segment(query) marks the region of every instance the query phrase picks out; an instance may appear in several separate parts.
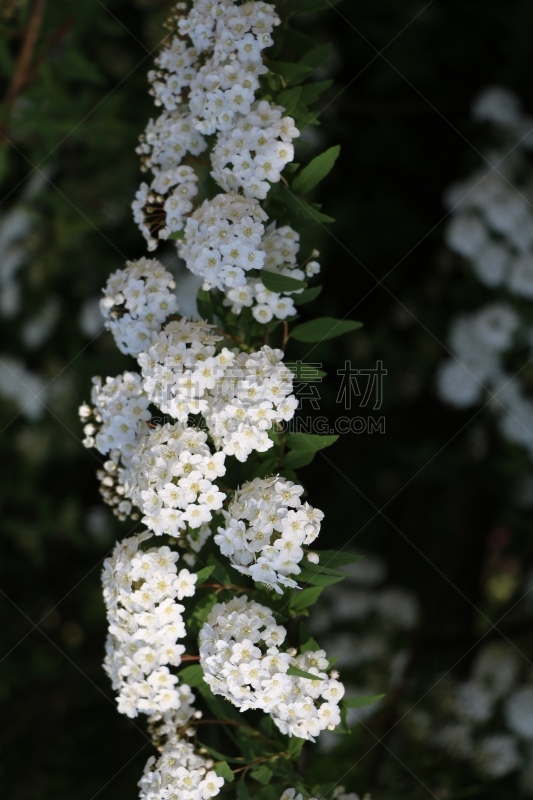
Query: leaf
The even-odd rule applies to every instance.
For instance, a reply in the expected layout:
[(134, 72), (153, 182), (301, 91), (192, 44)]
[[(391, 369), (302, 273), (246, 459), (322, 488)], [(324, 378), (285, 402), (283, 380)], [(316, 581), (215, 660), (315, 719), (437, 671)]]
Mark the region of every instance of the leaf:
[(287, 62), (278, 62), (274, 61), (269, 64), (270, 71), (277, 75), (281, 76), (285, 81), (287, 86), (294, 85), (303, 81), (313, 70), (311, 67), (302, 64)]
[(217, 596), (213, 593), (199, 599), (195, 604), (191, 619), (191, 629), (198, 632), (206, 620), (213, 606), (217, 601)]
[(299, 63), (310, 67), (314, 70), (323, 63), (328, 57), (331, 51), (332, 43), (326, 43), (310, 50), (301, 58)]
[(340, 146), (336, 145), (317, 156), (296, 176), (292, 184), (293, 190), (301, 194), (305, 194), (312, 190), (320, 181), (327, 176), (333, 167), (340, 153)]
[(233, 772), (226, 761), (220, 761), (214, 765), (213, 769), (218, 776), (223, 778), (227, 781), (232, 783), (235, 779), (235, 776)]
[(258, 782), (264, 785), (268, 785), (272, 777), (273, 773), (271, 769), (265, 765), (261, 765), (259, 768), (254, 770), (250, 772), (251, 777), (255, 779)]
[(180, 241), (184, 239), (185, 233), (185, 228), (180, 229), (182, 230), (172, 232), (168, 237), (168, 240), (176, 241)]
[(322, 285), (318, 286), (307, 288), (299, 294), (294, 297), (293, 300), (296, 305), (301, 305), (310, 302), (315, 299), (319, 296), (323, 288)]
[(286, 445), (292, 450), (302, 451), (315, 453), (332, 445), (338, 440), (339, 434), (329, 435), (325, 435), (302, 433), (293, 433), (286, 436)]
[(308, 203), (300, 197), (294, 194), (288, 189), (284, 187), (283, 197), (283, 201), (289, 211), (292, 211), (296, 216), (313, 223), (330, 223), (335, 221), (333, 218), (320, 212), (319, 208)]
[(303, 12), (314, 12), (330, 8), (338, 4), (342, 0), (301, 0), (300, 11)]
[[(333, 80), (329, 79), (322, 81), (318, 81), (307, 83), (302, 87), (301, 100), (305, 105), (310, 105), (317, 101), (321, 94), (332, 86)], [(317, 112), (315, 116), (319, 114), (321, 112)]]
[(323, 573), (315, 573), (303, 567), (297, 577), (299, 581), (311, 584), (312, 586), (321, 587), (327, 586), (341, 581), (348, 576), (344, 573), (337, 576)]
[(355, 563), (365, 557), (350, 552), (330, 550), (324, 551), (316, 551), (320, 558), (320, 564), (323, 564), (328, 567), (335, 568)]
[(298, 469), (311, 463), (315, 456), (315, 451), (292, 451), (285, 454), (283, 461), (284, 466), (290, 469)]
[(350, 320), (341, 320), (328, 317), (322, 317), (296, 326), (291, 332), (291, 337), (298, 341), (310, 343), (315, 342), (321, 342), (353, 331), (362, 327), (362, 323)]
[(322, 591), (322, 587), (315, 586), (315, 587), (306, 588), (299, 592), (290, 602), (290, 607), (291, 611), (298, 613), (313, 605), (318, 599)]
[(316, 650), (320, 649), (317, 643), (311, 635), (307, 627), (304, 623), (300, 623), (299, 628), (300, 647), (299, 647), (301, 654), (310, 650)]
[(347, 735), (351, 733), (351, 730), (347, 722), (347, 708), (346, 704), (343, 699), (340, 704), (340, 713), (341, 721), (339, 725), (335, 728), (334, 733)]
[(250, 472), (250, 479), (258, 478), (264, 478), (272, 475), (278, 464), (278, 458), (272, 457), (267, 457), (264, 461), (260, 461)]
[(198, 311), (202, 319), (212, 324), (213, 322), (213, 313), (211, 293), (201, 288), (200, 288), (197, 294), (197, 298), (196, 299)]
[(192, 687), (197, 688), (205, 684), (203, 678), (203, 668), (198, 664), (194, 664), (186, 667), (178, 673), (180, 681), (186, 683)]
[(378, 702), (385, 697), (385, 694), (378, 695), (370, 696), (365, 696), (353, 698), (345, 698), (344, 702), (347, 708), (361, 708)]
[(207, 561), (209, 566), (213, 566), (213, 573), (215, 578), (221, 583), (225, 585), (230, 585), (232, 582), (228, 573), (221, 563), (217, 560), (213, 553), (208, 555)]
[(313, 573), (322, 574), (343, 578), (347, 577), (347, 573), (339, 570), (328, 565), (319, 564), (315, 564), (309, 561), (306, 561), (305, 566), (306, 570)]
[(214, 757), (218, 761), (226, 761), (230, 763), (242, 764), (243, 760), (243, 757), (235, 758), (231, 757), (221, 753), (215, 749), (203, 743), (200, 745), (207, 750), (210, 755)]
[(287, 749), (290, 755), (294, 758), (298, 758), (304, 745), (306, 740), (295, 736), (291, 736), (289, 742)]
[(286, 674), (291, 676), (313, 680), (322, 680), (319, 676), (304, 671), (298, 668), (293, 666), (289, 666)]
[(197, 574), (197, 580), (196, 585), (198, 586), (206, 580), (211, 574), (214, 571), (215, 567), (213, 564), (200, 570)]
[(246, 787), (245, 779), (241, 778), (236, 784), (236, 788), (238, 800), (251, 800), (251, 797), (247, 785)]
[(292, 116), (300, 100), (302, 94), (303, 88), (301, 85), (293, 88), (285, 90), (278, 94), (276, 98), (276, 102), (285, 109), (285, 113)]
[(306, 282), (295, 278), (264, 269), (260, 271), (260, 279), (264, 286), (269, 290), (277, 293), (284, 292), (293, 292), (301, 289), (305, 289), (307, 285)]

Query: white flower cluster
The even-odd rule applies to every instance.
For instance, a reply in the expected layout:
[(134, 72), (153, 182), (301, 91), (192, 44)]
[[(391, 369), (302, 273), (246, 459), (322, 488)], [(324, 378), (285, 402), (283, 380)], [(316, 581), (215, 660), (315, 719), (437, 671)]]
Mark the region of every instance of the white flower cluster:
[(282, 593), (282, 586), (297, 587), (296, 582), (288, 576), (301, 572), (299, 565), (304, 555), (302, 545), (310, 545), (318, 535), (324, 514), (307, 503), (302, 503), (300, 498), (304, 488), (289, 480), (273, 477), (266, 479), (257, 478), (238, 489), (227, 510), (223, 512), (225, 519), (225, 527), (219, 527), (215, 540), (224, 556), (228, 556), (233, 566), (242, 573)]
[(272, 36), (273, 28), (281, 23), (273, 5), (261, 2), (247, 2), (239, 6), (232, 0), (196, 0), (188, 17), (179, 20), (178, 27), (181, 34), (189, 36), (197, 50), (207, 55), (203, 64), (191, 81), (189, 103), (191, 110), (199, 119), (197, 126), (202, 133), (209, 134), (234, 128), (240, 116), (248, 114), (259, 85), (259, 76), (268, 72), (262, 61), (262, 51), (273, 44)]
[(126, 485), (126, 493), (145, 515), (141, 521), (156, 534), (180, 535), (180, 531), (187, 527), (198, 528), (211, 520), (214, 512), (221, 508), (226, 495), (219, 491), (212, 481), (225, 474), (224, 453), (212, 455), (206, 441), (208, 436), (205, 432), (188, 427), (183, 422), (172, 425), (168, 423), (151, 431), (133, 456), (129, 476)]
[(142, 370), (144, 391), (162, 411), (171, 415), (181, 422), (186, 422), (189, 414), (202, 413), (216, 447), (228, 455), (235, 455), (238, 460), (245, 461), (252, 451), (264, 452), (274, 445), (267, 433), (275, 423), (292, 418), (299, 403), (293, 393), (293, 374), (282, 362), (283, 352), (266, 346), (255, 352), (249, 353), (223, 347), (218, 354), (213, 343), (217, 338), (206, 324), (183, 321), (170, 323), (153, 341), (153, 346), (138, 358)]
[(172, 291), (175, 287), (173, 277), (157, 260), (142, 258), (136, 261), (128, 262), (125, 269), (117, 271), (110, 276), (104, 291), (105, 296), (101, 301), (101, 308), (106, 328), (110, 330), (121, 352), (135, 356), (147, 347), (154, 331), (158, 332), (169, 315), (177, 312), (178, 308), (176, 297)]
[[(274, 319), (284, 319), (296, 313), (292, 295), (299, 295), (303, 290), (274, 292), (266, 288), (259, 277), (247, 277), (245, 284), (227, 290), (224, 304), (230, 306), (233, 313), (239, 314), (244, 307), (251, 307), (254, 318), (263, 325)], [(274, 273), (301, 280), (316, 274), (321, 270), (317, 261), (308, 261), (305, 271), (297, 266), (297, 256), (299, 249), (299, 234), (289, 226), (277, 228), (273, 222), (262, 238), (259, 248), (266, 253), (263, 268)]]
[(141, 375), (137, 373), (125, 372), (114, 378), (108, 376), (103, 384), (101, 377), (96, 376), (92, 378), (93, 385), (91, 395), (92, 408), (86, 404), (80, 408), (80, 416), (84, 419), (92, 419), (84, 427), (85, 438), (83, 444), (87, 447), (96, 447), (104, 456), (112, 450), (119, 450), (123, 463), (127, 463), (137, 446), (139, 441), (150, 432), (147, 423), (151, 416), (148, 409), (149, 399), (143, 390)]
[[(214, 606), (200, 632), (200, 659), (206, 681), (214, 693), (222, 695), (241, 710), (255, 708), (268, 712), (282, 733), (314, 741), (314, 737), (326, 729), (333, 730), (340, 721), (339, 703), (344, 694), (344, 687), (338, 680), (328, 677), (324, 670), (329, 667), (324, 651), (307, 651), (298, 656), (278, 649), (287, 636), (286, 628), (277, 625), (271, 609), (242, 597)], [(287, 674), (291, 666), (317, 676), (316, 681)]]
[(187, 16), (178, 6), (177, 32), (156, 60), (156, 69), (149, 73), (155, 104), (164, 109), (159, 118), (149, 122), (137, 151), (142, 157), (144, 171), (150, 169), (154, 175), (153, 183), (141, 185), (133, 204), (134, 216), (152, 251), (159, 241), (182, 229), (185, 218), (192, 210), (191, 200), (197, 193), (197, 177), (191, 167), (181, 164), (186, 155), (197, 156), (206, 149), (205, 134), (217, 134), (212, 156), (212, 176), (227, 192), (242, 189), (247, 196), (264, 199), (272, 183), (280, 180), (282, 168), (295, 157), (291, 141), (300, 134), (292, 118), (283, 115), (285, 110), (266, 101), (254, 102), (260, 76), (268, 72), (262, 61), (262, 51), (273, 44), (272, 31), (280, 22), (273, 5), (260, 2), (249, 2), (239, 5), (231, 0), (196, 0)]
[(506, 90), (497, 87), (484, 91), (474, 102), (473, 115), (476, 120), (491, 122), (502, 146), (487, 155), (489, 163), (466, 180), (451, 187), (445, 200), (451, 211), (451, 220), (446, 233), (446, 241), (450, 249), (467, 259), (480, 282), (490, 289), (506, 290), (506, 302), (492, 302), (477, 311), (458, 317), (452, 325), (448, 341), (453, 356), (441, 365), (437, 379), (437, 391), (442, 400), (460, 408), (466, 408), (480, 402), (487, 393), (492, 410), (498, 415), (500, 428), (506, 438), (523, 446), (533, 455), (533, 406), (519, 377), (510, 372), (508, 366), (512, 346), (516, 344), (530, 351), (533, 344), (530, 323), (524, 316), (520, 298), (533, 299), (533, 174), (527, 152), (533, 145), (533, 137), (527, 134), (532, 122), (524, 115), (518, 98)]
[(179, 555), (165, 546), (142, 551), (139, 545), (153, 534), (146, 533), (123, 540), (116, 545), (112, 556), (105, 561), (103, 573), (104, 599), (107, 608), (109, 627), (104, 666), (111, 679), (113, 688), (118, 691), (118, 709), (122, 713), (134, 718), (140, 712), (152, 714), (174, 710), (184, 724), (191, 716), (194, 697), (189, 686), (185, 684), (176, 685), (179, 679), (169, 672), (169, 666), (179, 666), (185, 647), (176, 643), (186, 634), (182, 613), (185, 607), (175, 601), (194, 594), (197, 575), (183, 569), (178, 573), (176, 565)]
[(141, 800), (190, 800), (206, 800), (217, 795), (224, 783), (224, 779), (218, 776), (212, 769), (213, 761), (199, 754), (191, 743), (185, 741), (174, 735), (165, 744), (159, 757), (151, 756), (146, 765), (144, 773), (139, 783)]
[(258, 249), (265, 229), (263, 223), (267, 216), (257, 201), (247, 199), (237, 194), (219, 194), (212, 199), (204, 201), (187, 220), (183, 241), (179, 245), (179, 253), (190, 270), (204, 279), (204, 288), (208, 289), (214, 286), (221, 289), (246, 285), (245, 271), (253, 269), (261, 269), (265, 259), (265, 253)]
[(291, 117), (283, 117), (285, 109), (263, 100), (254, 104), (245, 116), (240, 116), (231, 128), (220, 133), (212, 154), (213, 178), (227, 192), (235, 192), (242, 190), (245, 196), (262, 200), (266, 198), (272, 183), (279, 182), (283, 168), (294, 159), (294, 148), (291, 141), (300, 135)]

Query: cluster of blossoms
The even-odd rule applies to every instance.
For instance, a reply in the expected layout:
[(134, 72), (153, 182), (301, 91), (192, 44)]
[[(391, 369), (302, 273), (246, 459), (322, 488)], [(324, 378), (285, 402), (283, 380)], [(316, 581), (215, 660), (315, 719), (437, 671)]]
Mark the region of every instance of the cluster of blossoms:
[(224, 527), (219, 527), (215, 540), (224, 556), (228, 556), (233, 566), (242, 573), (282, 593), (281, 586), (296, 587), (296, 582), (288, 576), (301, 572), (299, 564), (305, 554), (301, 546), (311, 544), (318, 535), (323, 513), (306, 503), (302, 503), (300, 497), (304, 490), (302, 486), (296, 485), (291, 481), (275, 477), (265, 479), (257, 478), (238, 489), (227, 510), (223, 512), (225, 523)]
[(254, 103), (259, 84), (259, 76), (268, 72), (262, 61), (262, 51), (273, 44), (271, 33), (280, 22), (273, 5), (252, 1), (238, 6), (229, 0), (217, 2), (197, 0), (188, 14), (186, 4), (178, 4), (176, 17), (171, 24), (175, 32), (156, 60), (156, 68), (149, 73), (155, 103), (164, 110), (159, 118), (149, 122), (137, 151), (142, 157), (144, 171), (151, 170), (154, 177), (151, 183), (142, 183), (133, 205), (135, 218), (152, 251), (159, 241), (182, 229), (186, 217), (192, 210), (192, 199), (197, 193), (197, 176), (190, 166), (182, 164), (184, 157), (200, 155), (206, 148), (204, 135), (217, 134), (213, 155), (212, 177), (226, 190), (243, 188), (246, 195), (265, 199), (270, 183), (279, 181), (282, 169), (293, 157), (292, 139), (300, 135), (291, 117), (283, 117), (284, 109), (264, 101)]
[(186, 528), (198, 528), (212, 519), (213, 513), (220, 509), (226, 495), (219, 491), (212, 481), (225, 474), (224, 453), (212, 454), (207, 444), (207, 433), (188, 427), (185, 423), (166, 424), (151, 431), (133, 456), (129, 477), (126, 483), (126, 493), (145, 515), (141, 521), (156, 534), (179, 536), (180, 531)]
[[(283, 626), (277, 625), (272, 610), (243, 596), (228, 602), (214, 605), (200, 633), (200, 658), (205, 680), (215, 694), (222, 695), (243, 711), (251, 708), (260, 709), (269, 714), (282, 733), (313, 741), (323, 729), (333, 730), (340, 721), (339, 703), (344, 694), (344, 686), (334, 677), (329, 677), (324, 671), (329, 667), (324, 651), (307, 651), (298, 656), (293, 649), (282, 653), (279, 648), (288, 633)], [(317, 676), (316, 680), (288, 675), (290, 666)]]
[(214, 761), (198, 753), (192, 744), (175, 735), (169, 737), (162, 748), (161, 755), (157, 758), (153, 756), (149, 758), (143, 775), (139, 783), (141, 800), (172, 800), (176, 798), (183, 800), (206, 800), (217, 795), (225, 781), (212, 770)]
[(89, 421), (84, 428), (85, 437), (84, 446), (95, 447), (104, 455), (112, 451), (119, 451), (123, 463), (128, 463), (139, 441), (149, 433), (148, 421), (151, 415), (148, 409), (149, 399), (143, 390), (141, 376), (137, 373), (125, 372), (115, 378), (107, 377), (103, 383), (100, 376), (94, 376), (91, 397), (92, 407), (85, 405), (80, 410), (80, 415)]
[(103, 573), (104, 598), (108, 612), (109, 628), (104, 666), (118, 695), (118, 709), (122, 713), (134, 718), (140, 712), (152, 714), (175, 710), (184, 725), (193, 713), (192, 704), (194, 697), (189, 686), (185, 684), (177, 686), (178, 680), (169, 670), (169, 666), (179, 666), (185, 647), (176, 643), (186, 634), (182, 613), (185, 607), (175, 601), (194, 594), (196, 575), (183, 568), (178, 574), (176, 563), (180, 556), (165, 546), (142, 551), (139, 544), (151, 537), (149, 532), (124, 540), (116, 545), (112, 556), (105, 561)]
[(212, 199), (204, 201), (187, 220), (183, 242), (179, 245), (179, 253), (190, 271), (204, 278), (204, 288), (233, 288), (246, 284), (245, 271), (253, 269), (262, 269), (266, 254), (258, 248), (265, 230), (263, 223), (268, 217), (257, 201), (249, 200), (237, 194), (219, 194)]
[[(217, 486), (230, 456), (244, 464), (253, 452), (265, 452), (275, 445), (267, 432), (293, 417), (298, 403), (293, 392), (293, 374), (283, 363), (283, 352), (264, 344), (255, 350), (232, 333), (223, 335), (214, 325), (176, 318), (178, 308), (173, 277), (157, 260), (141, 258), (110, 276), (100, 308), (121, 352), (136, 357), (141, 371), (93, 381), (91, 404), (82, 406), (86, 447), (96, 447), (106, 459), (99, 473), (102, 494), (122, 520), (139, 508), (146, 531), (120, 543), (105, 564), (103, 580), (109, 627), (105, 667), (118, 694), (119, 711), (132, 717), (145, 712), (159, 756), (149, 759), (140, 786), (142, 800), (208, 800), (219, 793), (224, 781), (206, 750), (192, 744), (197, 718), (192, 689), (173, 672), (184, 660), (185, 629), (181, 599), (194, 596), (198, 574), (177, 568), (178, 554), (167, 546), (143, 547), (153, 535), (166, 535), (186, 551), (183, 560), (194, 570), (215, 516), (226, 521), (215, 539), (236, 569), (281, 594), (286, 587), (294, 587), (304, 549), (317, 538), (323, 513), (300, 501), (303, 488), (279, 476), (244, 483), (225, 512), (226, 493)], [(231, 0), (193, 0), (191, 8), (180, 2), (168, 27), (172, 30), (149, 78), (160, 117), (150, 121), (138, 147), (143, 170), (153, 176), (141, 185), (133, 206), (135, 218), (152, 251), (164, 239), (173, 238), (188, 270), (203, 279), (204, 290), (216, 289), (234, 314), (251, 309), (246, 323), (282, 320), (295, 314), (295, 301), (302, 290), (273, 292), (266, 286), (292, 283), (265, 278), (264, 271), (302, 281), (320, 271), (314, 259), (298, 265), (299, 234), (270, 220), (260, 203), (294, 156), (293, 141), (300, 133), (283, 108), (255, 95), (267, 70), (261, 52), (272, 44), (273, 29), (280, 21), (272, 4)], [(344, 688), (322, 650), (279, 650), (288, 635), (269, 608), (243, 597), (214, 605), (200, 631), (200, 662), (206, 683), (239, 709), (258, 708), (270, 714), (281, 733), (308, 739), (338, 726)], [(194, 206), (202, 174), (183, 159), (199, 156), (210, 145), (211, 173), (221, 192), (211, 199), (209, 186), (202, 186), (204, 201)], [(280, 800), (304, 800), (294, 788), (286, 790)], [(150, 419), (150, 404), (171, 420)], [(334, 793), (337, 800), (358, 800), (340, 788)], [(213, 304), (224, 326), (224, 313)]]
[(278, 182), (284, 168), (294, 157), (293, 139), (300, 135), (291, 118), (283, 116), (284, 109), (263, 100), (253, 105), (248, 115), (240, 117), (235, 126), (219, 135), (212, 156), (213, 171), (212, 175), (218, 184), (227, 192), (234, 192), (242, 190), (245, 196), (258, 199), (265, 199), (270, 189), (270, 184)]
[(136, 261), (128, 262), (125, 269), (116, 271), (109, 278), (100, 304), (106, 328), (110, 330), (121, 352), (136, 356), (145, 349), (151, 340), (152, 333), (159, 331), (167, 318), (178, 311), (177, 299), (173, 291), (175, 284), (172, 276), (157, 260), (142, 258)]
[[(273, 318), (284, 319), (296, 313), (293, 296), (300, 294), (302, 290), (275, 292), (266, 288), (260, 277), (247, 277), (244, 285), (227, 290), (224, 302), (234, 314), (240, 314), (244, 307), (251, 307), (252, 314), (257, 321), (264, 324), (269, 323)], [(303, 270), (297, 266), (297, 255), (299, 251), (299, 234), (289, 226), (276, 227), (273, 222), (267, 229), (259, 246), (266, 254), (263, 267), (267, 271), (300, 280), (318, 274), (320, 267), (317, 261), (308, 261)], [(318, 255), (318, 251), (314, 251), (313, 256)]]
[(503, 89), (489, 89), (474, 102), (473, 113), (475, 120), (491, 122), (502, 145), (488, 154), (489, 165), (475, 173), (467, 180), (452, 187), (445, 198), (453, 214), (446, 235), (447, 246), (468, 261), (480, 282), (488, 288), (505, 292), (505, 300), (489, 303), (479, 310), (459, 316), (453, 323), (449, 336), (449, 346), (452, 356), (440, 366), (437, 385), (439, 395), (444, 401), (461, 408), (467, 408), (479, 402), (486, 396), (493, 411), (497, 414), (502, 432), (508, 440), (521, 444), (533, 455), (533, 405), (522, 382), (513, 369), (513, 351), (530, 351), (533, 345), (531, 324), (526, 315), (522, 299), (533, 299), (533, 177), (526, 151), (533, 146), (533, 137), (527, 134), (531, 124), (524, 115), (516, 97)]
[(158, 336), (154, 336), (152, 346), (138, 358), (142, 371), (144, 390), (163, 413), (170, 414), (179, 421), (186, 422), (190, 414), (202, 414), (216, 447), (228, 455), (234, 455), (241, 461), (245, 461), (252, 451), (264, 452), (274, 445), (267, 432), (276, 423), (293, 418), (298, 402), (293, 393), (293, 374), (282, 362), (283, 352), (266, 346), (255, 352), (248, 353), (224, 347), (217, 354), (215, 344), (217, 337), (206, 324), (183, 321), (170, 323)]

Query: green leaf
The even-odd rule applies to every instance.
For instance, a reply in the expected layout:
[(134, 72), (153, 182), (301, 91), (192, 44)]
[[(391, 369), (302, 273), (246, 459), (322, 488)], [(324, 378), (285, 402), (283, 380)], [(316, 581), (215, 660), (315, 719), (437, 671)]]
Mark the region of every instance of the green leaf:
[(326, 43), (310, 50), (301, 58), (299, 63), (310, 67), (314, 70), (323, 63), (328, 57), (331, 51), (332, 43)]
[(325, 341), (358, 329), (362, 327), (362, 323), (357, 321), (336, 319), (328, 317), (322, 317), (296, 326), (291, 332), (291, 337), (298, 341), (310, 343)]
[(321, 564), (315, 564), (307, 560), (305, 563), (306, 570), (313, 573), (322, 574), (343, 578), (347, 577), (347, 573), (339, 570), (330, 566)]
[(298, 758), (304, 745), (306, 740), (295, 736), (291, 736), (289, 742), (287, 749), (290, 755), (294, 758)]
[(337, 145), (330, 148), (313, 159), (295, 178), (292, 184), (293, 190), (301, 194), (305, 194), (312, 190), (320, 181), (327, 176), (333, 167), (340, 153), (340, 146)]
[(198, 586), (206, 580), (211, 574), (214, 571), (215, 567), (213, 564), (200, 570), (197, 574), (197, 580), (196, 585)]
[(217, 596), (213, 593), (210, 594), (199, 599), (195, 604), (191, 619), (191, 629), (198, 632), (206, 620), (213, 606), (217, 601)]
[(200, 288), (197, 294), (197, 298), (196, 299), (198, 311), (202, 319), (212, 324), (213, 322), (213, 313), (211, 293), (201, 288)]
[(276, 98), (276, 102), (285, 109), (286, 114), (293, 116), (302, 94), (303, 88), (301, 85), (293, 88), (285, 90), (278, 94)]
[(211, 756), (218, 761), (226, 761), (229, 763), (242, 764), (243, 760), (242, 756), (238, 758), (233, 758), (221, 753), (215, 749), (205, 744), (206, 743), (201, 743), (201, 746), (206, 749)]
[(337, 734), (343, 734), (347, 735), (351, 733), (351, 730), (347, 722), (347, 708), (346, 704), (343, 699), (340, 704), (340, 713), (341, 721), (339, 725), (335, 729), (333, 732)]
[(303, 567), (297, 577), (298, 580), (313, 585), (311, 586), (322, 587), (327, 586), (341, 581), (347, 577), (345, 573), (342, 573), (338, 575), (332, 575), (318, 572), (318, 573), (313, 572)]
[(302, 292), (294, 297), (293, 296), (293, 300), (296, 305), (302, 305), (306, 303), (310, 302), (315, 299), (319, 296), (323, 288), (320, 284), (320, 286), (311, 287), (306, 289)]
[(230, 585), (232, 582), (228, 573), (221, 563), (217, 560), (213, 553), (208, 555), (207, 561), (209, 566), (213, 566), (213, 573), (215, 578), (221, 583), (225, 585)]
[(332, 7), (338, 4), (342, 0), (301, 0), (300, 11), (303, 12), (314, 12), (327, 9)]
[(308, 629), (304, 623), (300, 623), (299, 628), (299, 635), (301, 643), (299, 648), (301, 653), (306, 652), (310, 650), (315, 651), (320, 649), (317, 642), (311, 635)]
[[(303, 104), (310, 105), (317, 101), (324, 91), (330, 88), (333, 84), (333, 80), (329, 79), (328, 80), (306, 83), (302, 88), (301, 100)], [(318, 115), (321, 112), (317, 112)]]
[(168, 240), (179, 241), (183, 240), (185, 235), (185, 228), (180, 229), (182, 230), (172, 232), (168, 237)]
[(260, 273), (260, 279), (264, 286), (269, 290), (277, 293), (284, 292), (292, 292), (303, 289), (307, 286), (306, 282), (295, 278), (263, 269)]
[(286, 445), (292, 450), (302, 451), (315, 453), (332, 445), (338, 440), (339, 435), (325, 435), (302, 433), (294, 433), (286, 435)]
[(304, 589), (293, 597), (290, 603), (290, 609), (294, 612), (299, 613), (311, 606), (317, 601), (322, 591), (322, 587), (316, 586)]
[(304, 671), (298, 668), (293, 666), (289, 666), (286, 674), (291, 676), (313, 680), (321, 680), (320, 677)]
[(283, 193), (283, 201), (287, 209), (303, 220), (308, 222), (319, 223), (330, 223), (335, 221), (333, 218), (320, 212), (319, 208), (314, 205), (311, 205), (285, 187)]
[(223, 778), (227, 781), (232, 783), (235, 779), (235, 776), (233, 772), (226, 761), (220, 761), (214, 765), (213, 769), (218, 776)]
[(203, 678), (203, 669), (198, 663), (193, 665), (190, 665), (180, 670), (179, 675), (180, 682), (186, 683), (192, 687), (197, 688), (205, 684)]
[(268, 432), (268, 437), (273, 441), (275, 446), (278, 447), (281, 445), (281, 434), (276, 428), (272, 427)]
[(315, 456), (315, 451), (291, 451), (284, 455), (283, 462), (284, 466), (290, 469), (298, 469), (311, 463)]
[(327, 550), (325, 551), (316, 551), (320, 558), (320, 563), (327, 567), (335, 568), (355, 563), (365, 557), (352, 553), (343, 551)]
[(271, 769), (265, 765), (261, 765), (259, 768), (254, 770), (250, 772), (251, 777), (255, 779), (258, 782), (264, 785), (268, 785), (272, 777), (273, 773)]
[(276, 468), (278, 464), (278, 458), (272, 457), (267, 457), (265, 460), (261, 461), (251, 470), (250, 475), (250, 479), (258, 478), (264, 478), (272, 475)]
[(245, 779), (241, 778), (236, 784), (236, 788), (238, 800), (251, 800), (251, 797), (247, 785), (246, 787)]
[(300, 83), (314, 70), (310, 67), (302, 64), (287, 62), (278, 62), (274, 61), (269, 63), (269, 68), (271, 72), (282, 77), (288, 86), (292, 85), (294, 86), (298, 83)]
[(354, 698), (345, 698), (344, 702), (347, 708), (361, 708), (378, 702), (385, 697), (385, 694), (378, 694), (380, 695), (369, 696), (365, 696)]

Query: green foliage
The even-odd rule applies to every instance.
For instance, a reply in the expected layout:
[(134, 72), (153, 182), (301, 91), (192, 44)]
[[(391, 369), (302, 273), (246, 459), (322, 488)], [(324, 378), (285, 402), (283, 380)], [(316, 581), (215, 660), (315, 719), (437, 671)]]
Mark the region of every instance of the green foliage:
[(361, 322), (323, 317), (306, 322), (296, 326), (291, 332), (291, 336), (298, 341), (312, 343), (325, 341), (348, 333), (363, 327)]
[(306, 194), (316, 187), (329, 173), (333, 167), (341, 150), (339, 146), (334, 146), (317, 156), (305, 167), (300, 171), (293, 181), (292, 186), (294, 191), (302, 194)]
[(290, 666), (287, 671), (287, 674), (296, 677), (303, 678), (313, 680), (317, 680), (317, 676), (302, 670), (296, 667)]
[(213, 768), (217, 775), (223, 778), (228, 782), (232, 782), (235, 780), (235, 776), (233, 772), (226, 761), (224, 760), (215, 764)]
[(260, 277), (263, 284), (266, 288), (274, 292), (292, 292), (300, 289), (304, 289), (307, 285), (305, 281), (300, 280), (281, 274), (275, 273), (265, 269), (260, 271)]

